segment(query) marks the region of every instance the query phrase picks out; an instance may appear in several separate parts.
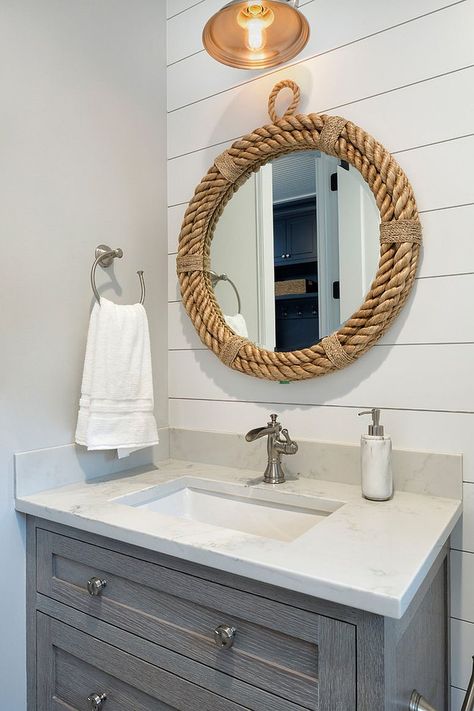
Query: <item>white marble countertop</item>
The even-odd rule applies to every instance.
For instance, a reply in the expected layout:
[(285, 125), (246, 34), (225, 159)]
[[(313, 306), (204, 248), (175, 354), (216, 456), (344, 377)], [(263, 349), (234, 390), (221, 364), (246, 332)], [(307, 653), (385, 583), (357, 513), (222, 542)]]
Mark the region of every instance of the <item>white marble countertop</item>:
[[(201, 564), (393, 618), (402, 617), (461, 514), (461, 501), (398, 491), (389, 502), (371, 502), (362, 498), (359, 486), (302, 478), (274, 487), (261, 483), (261, 472), (171, 460), (160, 464), (158, 468), (141, 474), (114, 476), (50, 490), (15, 499), (18, 511)], [(253, 491), (269, 493), (270, 488), (305, 497), (321, 497), (342, 504), (335, 512), (294, 540), (285, 542), (167, 515), (118, 503), (113, 500), (185, 476), (251, 487)]]

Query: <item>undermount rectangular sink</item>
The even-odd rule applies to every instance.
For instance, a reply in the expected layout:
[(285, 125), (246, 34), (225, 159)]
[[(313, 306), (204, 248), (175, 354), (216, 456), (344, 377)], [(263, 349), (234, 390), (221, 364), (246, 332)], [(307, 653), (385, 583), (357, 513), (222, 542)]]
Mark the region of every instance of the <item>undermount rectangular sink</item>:
[(255, 487), (188, 477), (183, 477), (127, 496), (114, 499), (114, 503), (145, 509), (161, 514), (272, 539), (288, 542), (294, 540), (325, 519), (344, 504), (327, 499), (303, 496), (271, 488), (267, 492)]

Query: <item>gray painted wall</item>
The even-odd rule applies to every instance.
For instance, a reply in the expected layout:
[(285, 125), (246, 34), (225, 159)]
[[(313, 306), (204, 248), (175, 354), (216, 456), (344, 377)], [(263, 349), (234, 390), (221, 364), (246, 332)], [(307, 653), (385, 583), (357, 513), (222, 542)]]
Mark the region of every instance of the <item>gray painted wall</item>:
[[(91, 298), (88, 277), (95, 246), (102, 241), (123, 248), (125, 257), (115, 265), (116, 284), (103, 293), (123, 303), (138, 299), (137, 269), (144, 267), (147, 284), (147, 304), (153, 347), (158, 426), (167, 425), (165, 173), (165, 4), (163, 0), (104, 0), (100, 2), (56, 0), (4, 0), (0, 5), (0, 155), (0, 292), (0, 570), (12, 583), (0, 586), (1, 631), (0, 640), (0, 689), (14, 711), (25, 709), (24, 531), (22, 518), (13, 509), (13, 452), (72, 443)], [(100, 273), (101, 284), (108, 280)]]

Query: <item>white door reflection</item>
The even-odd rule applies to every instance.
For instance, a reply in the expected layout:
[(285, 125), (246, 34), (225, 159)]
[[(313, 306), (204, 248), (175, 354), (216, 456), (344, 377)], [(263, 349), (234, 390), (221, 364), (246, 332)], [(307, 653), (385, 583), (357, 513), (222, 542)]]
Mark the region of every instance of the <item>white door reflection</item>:
[[(211, 248), (211, 268), (218, 275), (227, 276), (231, 283), (224, 278), (214, 283), (216, 298), (232, 330), (268, 350), (289, 351), (308, 347), (340, 327), (363, 302), (377, 268), (379, 249), (378, 230), (379, 214), (372, 192), (356, 169), (345, 162), (317, 151), (298, 151), (280, 157), (265, 165), (240, 188), (225, 208), (217, 224)], [(232, 285), (237, 289), (241, 304), (238, 314), (238, 300)]]

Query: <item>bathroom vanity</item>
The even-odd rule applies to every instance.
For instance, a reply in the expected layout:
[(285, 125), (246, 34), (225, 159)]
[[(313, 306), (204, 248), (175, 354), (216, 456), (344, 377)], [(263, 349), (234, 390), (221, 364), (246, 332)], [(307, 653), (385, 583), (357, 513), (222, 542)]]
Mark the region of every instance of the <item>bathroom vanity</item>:
[[(300, 479), (276, 487), (262, 484), (256, 472), (170, 461), (154, 471), (78, 484), (17, 498), (17, 508), (28, 514), (28, 678), (30, 711), (103, 709), (113, 711), (140, 711), (162, 709), (228, 711), (251, 709), (255, 711), (363, 711), (408, 709), (412, 689), (418, 688), (436, 708), (447, 709), (446, 540), (461, 510), (458, 500), (399, 492), (393, 500), (382, 505), (362, 500), (358, 486)], [(239, 513), (231, 520), (228, 500)]]

